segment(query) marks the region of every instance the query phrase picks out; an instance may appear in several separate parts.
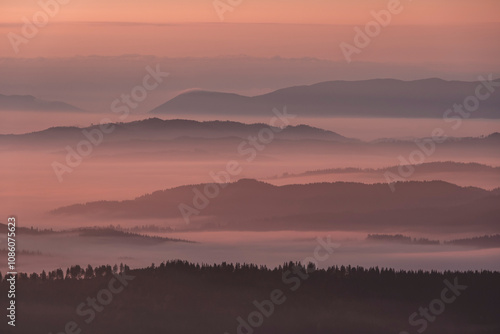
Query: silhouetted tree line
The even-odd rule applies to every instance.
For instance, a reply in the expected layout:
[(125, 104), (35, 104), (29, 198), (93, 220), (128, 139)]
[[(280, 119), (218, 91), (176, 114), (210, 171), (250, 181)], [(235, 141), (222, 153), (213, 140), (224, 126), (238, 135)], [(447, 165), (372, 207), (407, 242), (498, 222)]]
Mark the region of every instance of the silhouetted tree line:
[(495, 235), (489, 235), (477, 237), (468, 238), (451, 240), (452, 241), (446, 241), (445, 244), (457, 245), (466, 246), (474, 246), (486, 248), (493, 248), (500, 247), (500, 233)]
[[(141, 269), (130, 270), (126, 265), (78, 266), (30, 275), (20, 273), (17, 287), (18, 321), (16, 333), (63, 333), (66, 322), (75, 321), (84, 333), (219, 333), (237, 333), (238, 317), (245, 319), (256, 310), (254, 302), (269, 300), (272, 291), (280, 289), (286, 299), (281, 305), (275, 305), (272, 315), (264, 317), (263, 325), (254, 329), (254, 334), (302, 334), (361, 333), (368, 334), (409, 332), (416, 333), (415, 328), (409, 325), (408, 318), (421, 307), (429, 307), (430, 302), (441, 297), (445, 279), (451, 282), (457, 281), (468, 288), (452, 303), (446, 305), (446, 310), (426, 329), (425, 333), (452, 333), (465, 334), (498, 333), (500, 328), (499, 312), (500, 308), (500, 273), (489, 271), (410, 271), (376, 267), (366, 268), (355, 266), (334, 266), (324, 269), (316, 269), (313, 264), (306, 265), (295, 262), (286, 263), (274, 268), (243, 263), (197, 264), (184, 261), (168, 261)], [(75, 311), (77, 306), (98, 295), (120, 273), (134, 278), (97, 313), (95, 320), (88, 324)], [(0, 287), (7, 288), (8, 281), (2, 280)], [(0, 307), (5, 306), (2, 299)]]
[(156, 242), (163, 242), (167, 241), (180, 242), (190, 242), (184, 240), (164, 237), (156, 236), (144, 235), (138, 234), (120, 229), (115, 227), (95, 227), (91, 228), (84, 228), (76, 229), (79, 233), (80, 236), (87, 237), (120, 237), (141, 239)]
[[(38, 250), (37, 251), (21, 250), (16, 250), (16, 254), (18, 255), (23, 254), (21, 255), (33, 256), (37, 256), (42, 255), (42, 252)], [(4, 248), (3, 248), (1, 249), (0, 250), (0, 256), (3, 256), (9, 253), (8, 249)]]
[[(17, 280), (43, 280), (41, 281), (49, 280), (54, 281), (52, 280), (86, 279), (88, 280), (93, 278), (106, 277), (110, 277), (114, 274), (120, 274), (126, 271), (130, 271), (129, 266), (122, 263), (118, 266), (116, 263), (112, 268), (110, 265), (104, 265), (93, 268), (90, 264), (85, 268), (79, 265), (71, 266), (64, 271), (60, 268), (47, 273), (44, 269), (40, 274), (34, 272), (30, 274), (26, 273), (17, 273)], [(3, 277), (0, 271), (0, 283), (7, 277)]]
[(383, 241), (403, 243), (407, 244), (430, 245), (439, 245), (441, 241), (437, 240), (431, 240), (427, 238), (413, 238), (399, 234), (394, 235), (386, 234), (368, 234), (367, 240), (376, 241)]

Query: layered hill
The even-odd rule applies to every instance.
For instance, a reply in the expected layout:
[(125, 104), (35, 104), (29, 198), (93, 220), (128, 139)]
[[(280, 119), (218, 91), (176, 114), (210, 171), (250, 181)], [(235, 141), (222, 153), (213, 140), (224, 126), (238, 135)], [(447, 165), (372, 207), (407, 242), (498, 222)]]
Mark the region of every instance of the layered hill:
[[(206, 91), (191, 91), (179, 95), (152, 110), (151, 113), (159, 114), (232, 115), (270, 115), (273, 108), (280, 108), (285, 105), (291, 113), (301, 116), (368, 117), (423, 118), (443, 118), (444, 112), (455, 104), (461, 104), (467, 96), (473, 96), (481, 82), (449, 81), (433, 78), (413, 81), (404, 81), (393, 79), (377, 79), (358, 81), (331, 81), (308, 85), (291, 87), (278, 90), (265, 94), (251, 97), (230, 93)], [(480, 102), (480, 108), (471, 114), (469, 118), (483, 118), (496, 119), (500, 118), (500, 94), (497, 89), (489, 98)], [(487, 93), (488, 89), (484, 86), (480, 92)], [(496, 80), (497, 85), (500, 81)]]
[(66, 111), (79, 112), (83, 111), (83, 110), (67, 103), (59, 101), (49, 101), (37, 98), (31, 95), (4, 95), (0, 94), (0, 111)]
[[(201, 138), (205, 139), (222, 138), (238, 138), (245, 139), (249, 136), (256, 136), (264, 129), (272, 129), (274, 134), (272, 138), (287, 140), (320, 140), (340, 142), (356, 142), (357, 140), (345, 137), (337, 133), (306, 125), (288, 126), (280, 128), (261, 123), (248, 124), (231, 121), (206, 121), (202, 122), (191, 120), (176, 119), (172, 120), (164, 120), (157, 118), (148, 119), (126, 123), (114, 123), (106, 124), (106, 141), (135, 140), (171, 140), (181, 138)], [(74, 141), (81, 141), (83, 132), (91, 133), (95, 131), (101, 131), (101, 125), (94, 125), (86, 128), (72, 127), (55, 127), (40, 131), (24, 134), (0, 135), (0, 143), (40, 143), (61, 142), (61, 140)]]
[[(221, 186), (217, 196), (203, 195), (209, 186), (205, 184), (185, 186), (159, 191), (126, 201), (101, 201), (64, 207), (54, 210), (51, 214), (67, 216), (83, 216), (98, 219), (120, 218), (125, 219), (169, 219), (184, 218), (179, 206), (191, 208), (198, 213), (189, 216), (190, 222), (198, 223), (202, 221), (198, 227), (205, 228), (259, 230), (299, 229), (304, 230), (325, 229), (382, 231), (388, 228), (407, 230), (430, 230), (437, 232), (452, 229), (456, 231), (471, 231), (481, 226), (483, 231), (500, 231), (500, 197), (493, 192), (471, 187), (461, 187), (441, 181), (423, 182), (405, 182), (397, 184), (397, 191), (393, 193), (386, 184), (369, 184), (339, 182), (298, 185), (276, 186), (249, 179), (243, 179), (237, 182)], [(195, 203), (209, 203), (202, 208)]]

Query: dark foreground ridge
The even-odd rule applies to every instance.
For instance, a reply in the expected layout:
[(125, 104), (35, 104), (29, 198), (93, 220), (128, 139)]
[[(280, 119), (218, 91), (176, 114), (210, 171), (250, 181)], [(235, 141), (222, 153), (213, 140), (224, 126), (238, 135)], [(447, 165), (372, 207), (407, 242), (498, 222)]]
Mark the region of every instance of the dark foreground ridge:
[[(173, 261), (142, 269), (129, 270), (127, 266), (73, 267), (65, 271), (59, 269), (48, 274), (19, 275), (18, 284), (17, 308), (18, 320), (14, 333), (65, 333), (64, 327), (70, 322), (86, 333), (218, 333), (304, 334), (309, 333), (367, 334), (413, 332), (425, 328), (425, 333), (474, 333), (500, 333), (500, 321), (498, 314), (500, 307), (500, 273), (487, 271), (449, 272), (399, 271), (388, 269), (338, 266), (320, 270), (295, 263), (290, 263), (271, 269), (261, 266), (242, 264), (199, 265), (181, 261)], [(2, 281), (2, 291), (6, 291), (9, 282)], [(5, 309), (5, 298), (0, 306)]]

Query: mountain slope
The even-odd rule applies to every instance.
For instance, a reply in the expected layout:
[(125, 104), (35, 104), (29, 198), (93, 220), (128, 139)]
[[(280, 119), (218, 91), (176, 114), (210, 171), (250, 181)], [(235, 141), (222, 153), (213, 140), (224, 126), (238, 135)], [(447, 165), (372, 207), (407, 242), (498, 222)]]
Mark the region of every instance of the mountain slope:
[(56, 101), (48, 101), (40, 99), (30, 95), (4, 95), (0, 94), (0, 111), (66, 111), (79, 112), (83, 111), (83, 110), (71, 105), (64, 102)]
[[(436, 229), (449, 226), (455, 219), (460, 218), (463, 226), (454, 226), (455, 229), (471, 229), (476, 222), (471, 220), (467, 212), (480, 213), (477, 218), (481, 217), (488, 226), (494, 222), (493, 230), (500, 216), (500, 196), (495, 196), (490, 192), (479, 188), (461, 187), (441, 181), (423, 182), (406, 182), (398, 184), (396, 193), (392, 193), (387, 184), (335, 183), (323, 183), (300, 185), (275, 186), (254, 180), (244, 179), (221, 188), (219, 195), (209, 200), (209, 204), (196, 215), (192, 216), (194, 221), (198, 217), (204, 218), (204, 222), (220, 228), (235, 229), (321, 229), (330, 228), (343, 229), (369, 227), (373, 229), (402, 226), (418, 228), (423, 227)], [(155, 218), (170, 219), (183, 219), (178, 205), (182, 204), (195, 208), (194, 200), (203, 202), (194, 190), (204, 191), (206, 185), (185, 186), (156, 192), (132, 200), (120, 201), (101, 201), (62, 207), (51, 212), (56, 215), (83, 216), (101, 219), (115, 218), (130, 219), (151, 219)], [(415, 223), (421, 219), (422, 227)], [(463, 221), (463, 217), (468, 217), (469, 221)]]
[[(113, 131), (105, 135), (107, 140), (169, 140), (186, 137), (199, 138), (220, 138), (235, 137), (245, 139), (249, 136), (257, 136), (262, 129), (274, 129), (274, 138), (292, 140), (320, 140), (346, 142), (354, 142), (358, 140), (345, 137), (334, 132), (313, 127), (307, 125), (287, 126), (281, 130), (263, 123), (246, 124), (232, 121), (206, 121), (202, 122), (191, 120), (164, 120), (157, 118), (148, 119), (126, 123), (110, 123), (109, 128), (113, 127)], [(71, 127), (55, 127), (36, 132), (18, 135), (0, 135), (0, 143), (29, 142), (71, 140), (81, 140), (83, 130), (90, 132), (99, 129), (99, 125), (85, 128)]]
[[(419, 173), (452, 173), (456, 172), (469, 173), (491, 173), (500, 176), (500, 167), (495, 167), (477, 163), (466, 163), (450, 161), (443, 162), (432, 162), (414, 165), (413, 167), (417, 169)], [(285, 173), (279, 176), (271, 177), (267, 179), (296, 178), (307, 176), (338, 174), (364, 173), (381, 175), (385, 172), (398, 173), (398, 168), (406, 169), (410, 167), (406, 165), (400, 166), (393, 166), (385, 168), (357, 168), (353, 167), (349, 168), (336, 168), (313, 170), (295, 174), (291, 173)]]
[[(230, 115), (270, 115), (273, 108), (279, 108), (286, 106), (291, 113), (301, 116), (381, 117), (420, 118), (442, 118), (445, 111), (455, 104), (462, 103), (467, 96), (474, 95), (476, 88), (481, 83), (475, 82), (447, 81), (439, 79), (430, 79), (411, 81), (404, 81), (392, 79), (375, 79), (360, 81), (330, 81), (307, 86), (298, 86), (281, 89), (267, 94), (251, 97), (219, 92), (193, 91), (182, 94), (153, 109), (150, 113), (163, 114), (200, 114), (207, 115), (211, 114)], [(500, 118), (500, 95), (497, 91), (480, 104), (480, 109), (471, 114), (471, 118)]]

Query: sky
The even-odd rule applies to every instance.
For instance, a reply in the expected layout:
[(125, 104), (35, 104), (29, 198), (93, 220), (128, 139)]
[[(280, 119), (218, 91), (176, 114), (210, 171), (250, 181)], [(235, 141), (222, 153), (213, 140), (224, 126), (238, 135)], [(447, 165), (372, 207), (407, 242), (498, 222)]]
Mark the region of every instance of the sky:
[[(61, 6), (61, 10), (50, 22), (139, 22), (158, 23), (219, 22), (220, 19), (214, 8), (214, 0), (147, 0), (143, 1), (131, 0), (65, 0), (66, 4)], [(232, 11), (228, 11), (224, 17), (225, 22), (240, 23), (244, 22), (271, 23), (332, 24), (363, 24), (369, 17), (370, 10), (386, 9), (390, 0), (246, 0), (236, 1), (220, 0), (224, 3), (236, 3)], [(492, 22), (500, 22), (500, 3), (496, 0), (414, 0), (401, 0), (401, 4), (405, 10), (398, 19), (398, 24), (462, 24)], [(31, 17), (39, 8), (38, 1), (32, 0), (3, 0), (0, 5), (0, 12), (2, 12), (2, 23), (18, 23), (23, 16)], [(43, 4), (51, 0), (42, 0)]]
[[(312, 57), (335, 60), (343, 57), (339, 46), (341, 42), (353, 43), (355, 26), (363, 27), (373, 19), (372, 12), (387, 11), (390, 2), (399, 1), (398, 12), (391, 15), (390, 23), (370, 45), (370, 50), (355, 59), (380, 61), (391, 55), (413, 61), (429, 61), (429, 48), (436, 49), (436, 57), (463, 62), (464, 57), (476, 62), (493, 61), (499, 54), (496, 38), (500, 30), (500, 2), (496, 0), (414, 0), (251, 0), (232, 1), (234, 6), (225, 5), (227, 10), (217, 12), (214, 3), (223, 3), (222, 0), (149, 0), (143, 1), (121, 0), (57, 0), (68, 4), (54, 6), (55, 0), (3, 0), (0, 4), (0, 34), (6, 36), (0, 40), (0, 57), (63, 57), (81, 55), (120, 55), (128, 53), (178, 57), (195, 56), (210, 57), (231, 54), (244, 54), (260, 57)], [(34, 35), (27, 38), (27, 43), (20, 44), (16, 53), (12, 44), (12, 35), (23, 36), (23, 27), (26, 21), (41, 23)], [(43, 7), (39, 4), (52, 4), (45, 7), (50, 15), (40, 13)]]

